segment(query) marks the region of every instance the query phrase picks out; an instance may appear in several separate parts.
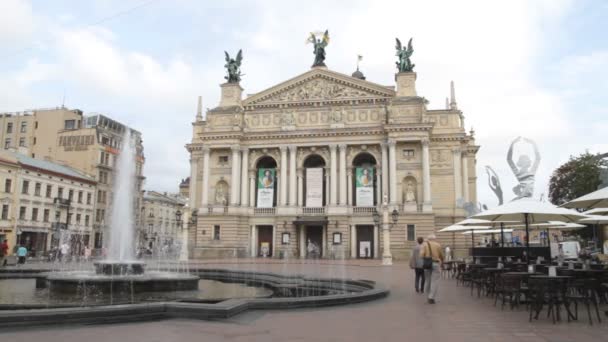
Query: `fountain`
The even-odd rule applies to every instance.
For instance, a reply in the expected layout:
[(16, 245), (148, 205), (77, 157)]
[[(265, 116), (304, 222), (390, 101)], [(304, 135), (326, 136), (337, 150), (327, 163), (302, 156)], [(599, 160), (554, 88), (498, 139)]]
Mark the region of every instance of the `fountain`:
[(96, 291), (116, 293), (125, 292), (129, 293), (133, 291), (142, 292), (198, 290), (199, 277), (186, 274), (167, 272), (145, 272), (145, 262), (135, 260), (134, 252), (135, 248), (133, 222), (134, 213), (133, 208), (133, 195), (135, 189), (135, 143), (128, 129), (123, 139), (121, 152), (118, 161), (112, 206), (108, 247), (108, 254), (106, 260), (94, 262), (95, 272), (55, 272), (47, 275), (43, 281), (42, 276), (37, 283), (39, 287), (47, 287), (54, 292)]

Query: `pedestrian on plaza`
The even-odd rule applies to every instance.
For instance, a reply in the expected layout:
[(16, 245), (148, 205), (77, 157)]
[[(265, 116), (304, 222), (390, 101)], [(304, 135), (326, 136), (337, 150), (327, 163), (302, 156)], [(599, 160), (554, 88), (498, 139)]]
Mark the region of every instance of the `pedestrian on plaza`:
[(417, 237), (417, 245), (413, 248), (410, 259), (409, 264), (410, 268), (415, 270), (415, 289), (416, 293), (424, 293), (425, 279), (422, 256), (420, 256), (421, 246), (424, 241), (423, 237)]
[(85, 262), (88, 262), (91, 256), (91, 250), (88, 245), (85, 245), (84, 252), (84, 258)]
[(8, 254), (9, 256), (9, 251), (8, 240), (5, 239), (0, 246), (0, 266), (6, 266), (7, 262)]
[(25, 246), (21, 245), (17, 250), (18, 262), (18, 264), (22, 264), (21, 265), (25, 264), (26, 259), (27, 255), (27, 249)]
[(427, 293), (428, 303), (431, 304), (435, 304), (435, 300), (437, 295), (439, 284), (441, 268), (441, 264), (444, 260), (444, 257), (441, 245), (436, 241), (436, 237), (434, 234), (430, 234), (427, 238), (425, 243), (421, 247), (420, 256), (423, 258), (430, 258), (432, 262), (429, 269), (425, 268), (425, 292)]
[(60, 248), (61, 257), (61, 261), (63, 262), (67, 262), (68, 260), (69, 246), (67, 243), (63, 243)]

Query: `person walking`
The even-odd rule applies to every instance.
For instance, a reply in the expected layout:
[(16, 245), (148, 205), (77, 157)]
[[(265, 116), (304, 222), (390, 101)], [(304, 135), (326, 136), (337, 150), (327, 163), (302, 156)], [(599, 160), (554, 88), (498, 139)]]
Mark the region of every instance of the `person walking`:
[(6, 266), (7, 262), (8, 255), (9, 251), (8, 240), (5, 239), (0, 246), (0, 266)]
[(411, 269), (414, 269), (415, 273), (415, 291), (418, 293), (424, 293), (425, 280), (425, 276), (423, 266), (423, 261), (421, 255), (420, 257), (421, 246), (424, 241), (423, 237), (417, 237), (417, 245), (413, 248), (410, 259), (409, 264)]
[(84, 261), (87, 262), (88, 262), (91, 256), (91, 250), (88, 245), (85, 245), (84, 252)]
[(70, 249), (68, 244), (64, 242), (60, 247), (61, 259), (62, 263), (63, 261), (64, 263), (69, 261), (68, 258), (68, 254)]
[(428, 258), (433, 261), (429, 266), (431, 268), (425, 268), (425, 292), (427, 293), (428, 303), (431, 304), (435, 304), (435, 298), (436, 300), (439, 284), (441, 267), (444, 257), (441, 245), (436, 241), (436, 237), (434, 234), (430, 234), (427, 238), (426, 242), (421, 247), (420, 255), (423, 259), (424, 264), (424, 258)]
[(22, 265), (25, 264), (26, 259), (27, 255), (27, 249), (25, 246), (21, 245), (17, 250), (18, 262), (18, 264)]

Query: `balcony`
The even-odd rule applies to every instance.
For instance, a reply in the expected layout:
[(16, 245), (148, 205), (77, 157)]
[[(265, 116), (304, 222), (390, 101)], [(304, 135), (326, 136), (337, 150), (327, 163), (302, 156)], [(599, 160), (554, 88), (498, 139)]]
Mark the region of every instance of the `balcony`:
[(354, 208), (353, 206), (353, 215), (359, 215), (364, 216), (371, 215), (377, 210), (376, 207), (359, 207), (355, 206)]
[(67, 225), (66, 223), (54, 222), (52, 224), (51, 222), (51, 227), (53, 230), (57, 230), (61, 229), (63, 230), (67, 230)]
[(254, 214), (257, 215), (274, 215), (276, 212), (276, 208), (272, 207), (273, 208), (254, 208)]
[(324, 215), (326, 211), (325, 207), (303, 207), (302, 210), (302, 214), (305, 215)]

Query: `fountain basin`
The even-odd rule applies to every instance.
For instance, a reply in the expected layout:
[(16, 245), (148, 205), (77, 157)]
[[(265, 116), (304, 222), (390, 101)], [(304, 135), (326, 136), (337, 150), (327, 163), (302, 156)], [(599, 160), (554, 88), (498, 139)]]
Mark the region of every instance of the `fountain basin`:
[(98, 273), (77, 271), (75, 272), (59, 272), (48, 274), (44, 281), (37, 281), (37, 287), (47, 287), (51, 292), (58, 293), (75, 293), (88, 294), (101, 293), (130, 294), (136, 292), (156, 292), (197, 290), (199, 278), (198, 276), (177, 273), (163, 272), (149, 272), (145, 274), (135, 274), (116, 276), (110, 276)]
[(111, 276), (135, 275), (139, 275), (144, 273), (145, 266), (145, 262), (135, 261), (100, 261), (94, 263), (96, 273)]

